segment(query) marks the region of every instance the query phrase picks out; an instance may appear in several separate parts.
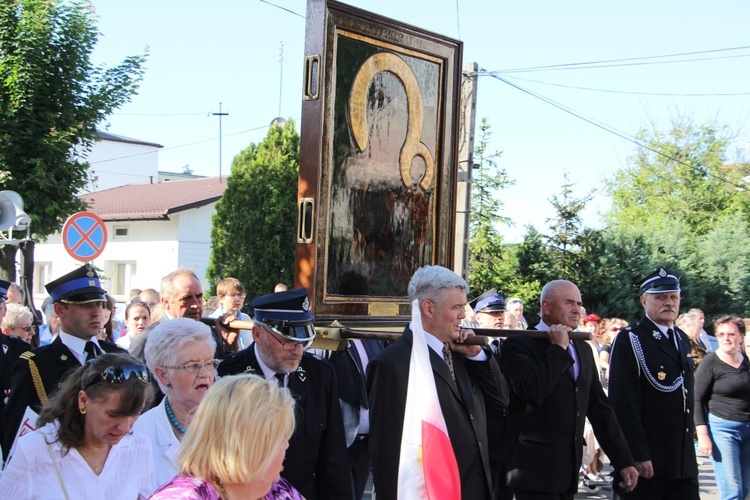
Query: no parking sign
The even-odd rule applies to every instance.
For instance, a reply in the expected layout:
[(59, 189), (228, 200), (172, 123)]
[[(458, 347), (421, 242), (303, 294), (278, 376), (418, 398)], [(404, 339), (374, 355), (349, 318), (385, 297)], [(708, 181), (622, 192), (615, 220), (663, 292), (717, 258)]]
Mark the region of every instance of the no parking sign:
[(80, 261), (87, 262), (94, 260), (101, 255), (105, 248), (107, 241), (107, 230), (104, 222), (99, 216), (92, 212), (78, 212), (69, 217), (63, 226), (62, 235), (63, 244), (68, 254), (75, 259)]

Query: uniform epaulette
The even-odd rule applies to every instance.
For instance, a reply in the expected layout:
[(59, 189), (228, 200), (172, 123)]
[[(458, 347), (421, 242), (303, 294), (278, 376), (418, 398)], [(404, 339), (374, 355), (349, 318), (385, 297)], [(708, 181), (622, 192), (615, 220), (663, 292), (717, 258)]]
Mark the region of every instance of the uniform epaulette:
[(35, 354), (31, 351), (27, 351), (23, 353), (18, 357), (20, 358), (28, 360), (35, 356)]

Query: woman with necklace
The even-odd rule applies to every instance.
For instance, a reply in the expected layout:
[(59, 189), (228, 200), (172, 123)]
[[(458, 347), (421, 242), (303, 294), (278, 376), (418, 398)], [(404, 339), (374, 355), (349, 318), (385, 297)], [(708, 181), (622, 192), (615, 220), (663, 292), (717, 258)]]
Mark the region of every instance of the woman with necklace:
[(726, 316), (714, 322), (715, 334), (719, 344), (717, 350), (706, 355), (697, 370), (695, 384), (695, 422), (700, 452), (711, 456), (721, 500), (744, 499), (750, 494), (750, 363), (740, 347), (744, 343), (745, 325), (742, 319), (732, 316)]
[(37, 422), (37, 430), (19, 439), (17, 447), (0, 479), (0, 498), (47, 499), (51, 498), (80, 499), (128, 499), (147, 498), (156, 488), (154, 468), (150, 444), (145, 437), (131, 431), (134, 422), (150, 399), (151, 393), (148, 370), (133, 357), (123, 354), (103, 354), (72, 372), (43, 408)]
[(136, 430), (146, 435), (152, 443), (156, 474), (157, 485), (161, 485), (172, 479), (177, 473), (177, 450), (183, 437), (190, 425), (195, 411), (215, 379), (215, 370), (219, 362), (213, 358), (215, 347), (215, 341), (208, 326), (198, 321), (186, 318), (177, 318), (160, 323), (149, 332), (144, 351), (147, 366), (156, 379), (165, 397), (159, 405), (144, 413), (135, 426)]
[(302, 496), (280, 475), (289, 439), (294, 431), (294, 402), (289, 390), (255, 375), (242, 374), (223, 378), (210, 389), (201, 404), (179, 450), (178, 465), (181, 473), (152, 496), (152, 500), (169, 500), (178, 498), (182, 500), (303, 500)]

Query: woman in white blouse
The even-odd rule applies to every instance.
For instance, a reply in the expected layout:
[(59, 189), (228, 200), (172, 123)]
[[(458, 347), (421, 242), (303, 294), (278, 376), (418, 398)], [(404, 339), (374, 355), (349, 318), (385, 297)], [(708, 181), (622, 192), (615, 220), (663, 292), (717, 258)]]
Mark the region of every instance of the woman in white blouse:
[(130, 430), (151, 396), (149, 373), (144, 365), (139, 365), (137, 359), (125, 354), (105, 354), (88, 362), (71, 373), (42, 409), (37, 423), (38, 429), (18, 439), (17, 449), (10, 459), (0, 479), (0, 498), (19, 499), (146, 499), (156, 488), (153, 460), (150, 445), (145, 437)]
[(189, 426), (195, 411), (214, 381), (216, 368), (219, 362), (213, 358), (216, 346), (210, 328), (201, 322), (186, 318), (177, 318), (160, 323), (149, 332), (144, 351), (147, 366), (156, 379), (162, 392), (166, 395), (160, 404), (143, 414), (136, 424), (134, 429), (150, 438), (153, 449), (157, 486), (161, 486), (172, 479), (178, 472), (177, 463), (177, 450), (184, 434)]

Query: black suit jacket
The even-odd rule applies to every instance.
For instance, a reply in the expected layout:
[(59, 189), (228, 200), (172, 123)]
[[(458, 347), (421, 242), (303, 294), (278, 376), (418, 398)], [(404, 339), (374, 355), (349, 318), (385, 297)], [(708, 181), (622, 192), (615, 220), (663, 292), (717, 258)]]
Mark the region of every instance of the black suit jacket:
[[(693, 437), (694, 433), (693, 408), (693, 362), (686, 356), (691, 352), (687, 334), (676, 328), (680, 345), (680, 354), (665, 343), (657, 326), (645, 316), (634, 326), (625, 328), (618, 335), (614, 343), (610, 359), (609, 397), (616, 412), (636, 461), (652, 461), (655, 478), (677, 479), (697, 477), (698, 472)], [(679, 377), (683, 377), (685, 392), (682, 385), (665, 392), (654, 387), (654, 383), (664, 386), (673, 386)], [(634, 344), (640, 346), (647, 370), (643, 369), (634, 352)]]
[[(366, 387), (365, 375), (359, 353), (353, 342), (349, 342), (345, 350), (332, 353), (330, 360), (336, 372), (347, 444), (350, 447), (356, 436), (360, 421), (360, 411), (361, 407), (369, 408), (369, 404)], [(363, 340), (362, 344), (367, 354), (368, 363), (378, 355), (385, 347), (384, 342), (377, 340)]]
[[(287, 450), (281, 475), (286, 479), (308, 500), (351, 499), (353, 494), (342, 420), (338, 399), (337, 383), (334, 370), (330, 363), (305, 352), (297, 370), (289, 376), (287, 386), (294, 397), (296, 426)], [(257, 359), (254, 345), (225, 357), (218, 369), (219, 376), (243, 373), (252, 373), (264, 377)]]
[(555, 494), (573, 493), (577, 491), (579, 469), (582, 461), (583, 433), (585, 418), (589, 418), (597, 438), (617, 470), (633, 465), (627, 444), (614, 413), (601, 386), (591, 347), (584, 341), (574, 341), (580, 365), (578, 379), (574, 380), (569, 370), (574, 361), (565, 349), (544, 339), (534, 339), (525, 335), (515, 335), (505, 340), (502, 352), (503, 369), (509, 382), (511, 393), (510, 405), (506, 422), (506, 449), (507, 481), (509, 486), (517, 489)]
[[(31, 376), (28, 359), (20, 358), (15, 363), (12, 372), (10, 396), (4, 410), (3, 427), (3, 449), (5, 456), (9, 452), (16, 434), (21, 423), (26, 407), (30, 407), (38, 413), (42, 407)], [(81, 366), (74, 354), (66, 347), (59, 336), (51, 343), (33, 350), (33, 360), (39, 371), (47, 397), (52, 395), (58, 388), (63, 376), (69, 371)], [(97, 341), (103, 353), (127, 353), (127, 351), (108, 341)]]
[[(458, 465), (461, 483), (462, 498), (469, 500), (490, 498), (492, 487), (489, 460), (485, 406), (501, 409), (508, 404), (507, 386), (496, 362), (490, 354), (487, 362), (474, 362), (457, 353), (453, 353), (454, 370), (457, 382), (453, 382), (447, 365), (437, 353), (428, 347), (439, 401)], [(375, 492), (379, 499), (391, 500), (397, 498), (397, 484), (401, 441), (413, 337), (411, 330), (407, 327), (400, 339), (387, 348), (368, 364), (367, 381), (370, 406), (370, 449)]]

